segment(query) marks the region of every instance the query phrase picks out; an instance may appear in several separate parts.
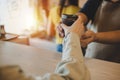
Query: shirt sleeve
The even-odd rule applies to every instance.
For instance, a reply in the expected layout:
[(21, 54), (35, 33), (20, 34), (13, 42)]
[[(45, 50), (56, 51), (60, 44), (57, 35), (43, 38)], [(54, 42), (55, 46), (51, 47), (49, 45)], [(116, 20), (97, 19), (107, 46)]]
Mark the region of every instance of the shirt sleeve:
[(42, 76), (41, 80), (90, 80), (90, 75), (88, 70), (84, 62), (84, 57), (83, 59), (82, 51), (80, 45), (80, 40), (79, 42), (80, 37), (76, 34), (71, 32), (72, 33), (70, 33), (65, 37), (63, 45), (64, 45), (63, 50), (62, 59), (58, 64), (56, 68), (55, 73), (51, 74), (46, 74), (43, 78)]
[(97, 10), (103, 0), (87, 0), (87, 1), (83, 7), (79, 12), (81, 12), (85, 14), (88, 18), (88, 20), (93, 20)]

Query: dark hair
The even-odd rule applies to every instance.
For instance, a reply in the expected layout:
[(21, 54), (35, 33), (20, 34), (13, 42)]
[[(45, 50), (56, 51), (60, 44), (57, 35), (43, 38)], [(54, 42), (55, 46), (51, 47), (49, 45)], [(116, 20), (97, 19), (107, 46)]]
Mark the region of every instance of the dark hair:
[[(61, 16), (63, 8), (65, 7), (65, 3), (67, 0), (60, 0), (59, 3), (60, 7), (60, 11), (59, 15)], [(78, 0), (68, 0), (68, 6), (69, 5), (79, 6), (78, 5)]]
[(79, 3), (78, 0), (68, 0), (69, 4), (70, 5), (79, 6), (78, 3)]

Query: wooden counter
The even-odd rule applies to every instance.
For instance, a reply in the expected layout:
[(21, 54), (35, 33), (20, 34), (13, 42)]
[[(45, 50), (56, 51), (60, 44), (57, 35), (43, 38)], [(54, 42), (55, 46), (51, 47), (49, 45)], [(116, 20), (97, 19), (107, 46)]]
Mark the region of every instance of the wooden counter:
[[(24, 71), (27, 75), (37, 75), (35, 76), (43, 75), (48, 72), (54, 72), (54, 70), (56, 66), (56, 64), (60, 61), (61, 57), (61, 55), (59, 53), (47, 50), (40, 48), (36, 48), (24, 45), (17, 44), (8, 42), (0, 41), (0, 66), (9, 65), (20, 65), (20, 66)], [(90, 71), (92, 80), (120, 80), (120, 64), (116, 63), (110, 62), (94, 59), (85, 59), (86, 64)]]

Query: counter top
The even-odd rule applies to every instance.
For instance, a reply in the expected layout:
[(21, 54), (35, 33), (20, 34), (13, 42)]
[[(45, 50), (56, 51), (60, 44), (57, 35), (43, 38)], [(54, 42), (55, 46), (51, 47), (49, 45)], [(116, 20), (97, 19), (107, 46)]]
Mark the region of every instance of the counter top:
[[(0, 66), (11, 65), (19, 65), (24, 71), (27, 75), (37, 75), (35, 76), (44, 75), (46, 73), (53, 73), (55, 68), (57, 64), (60, 60), (61, 58), (61, 54), (56, 52), (40, 48), (31, 47), (31, 46), (24, 45), (8, 42), (0, 41)], [(87, 66), (90, 71), (92, 80), (120, 80), (120, 64), (106, 61), (95, 59), (91, 59), (85, 58), (85, 62)]]

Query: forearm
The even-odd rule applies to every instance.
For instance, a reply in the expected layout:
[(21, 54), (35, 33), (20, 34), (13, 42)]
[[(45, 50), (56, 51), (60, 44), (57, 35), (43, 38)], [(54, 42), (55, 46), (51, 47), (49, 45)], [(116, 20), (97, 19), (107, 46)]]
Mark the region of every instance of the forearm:
[(85, 14), (87, 16), (88, 20), (93, 20), (97, 10), (100, 5), (102, 1), (103, 0), (87, 0), (83, 7), (79, 12)]
[(106, 43), (115, 44), (116, 43), (120, 43), (120, 30), (117, 30), (117, 31), (103, 32), (96, 33), (96, 38), (95, 42)]
[[(79, 42), (80, 38), (76, 33), (70, 32), (72, 33), (70, 33), (64, 38), (63, 47), (63, 51), (62, 60), (66, 59), (70, 57), (75, 57), (75, 56), (79, 58), (75, 58), (78, 59), (82, 60), (83, 63), (83, 58), (82, 51), (80, 45), (80, 40)], [(78, 55), (79, 55), (80, 56), (78, 56)]]
[(76, 33), (70, 32), (66, 37), (65, 35), (63, 46), (64, 44), (63, 50), (62, 59), (58, 64), (56, 68), (55, 73), (51, 74), (47, 74), (43, 77), (39, 80), (90, 80), (90, 75), (88, 70), (86, 66), (85, 65), (82, 53), (82, 50), (81, 50), (79, 38), (80, 38)]
[(89, 80), (90, 76), (89, 77), (89, 72), (85, 65), (83, 57), (82, 52), (80, 45), (80, 40), (79, 42), (80, 37), (75, 33), (70, 33), (65, 37), (63, 45), (64, 46), (63, 49), (62, 61), (61, 61), (56, 69), (56, 71), (59, 75), (60, 74), (66, 78), (69, 78), (73, 80)]

